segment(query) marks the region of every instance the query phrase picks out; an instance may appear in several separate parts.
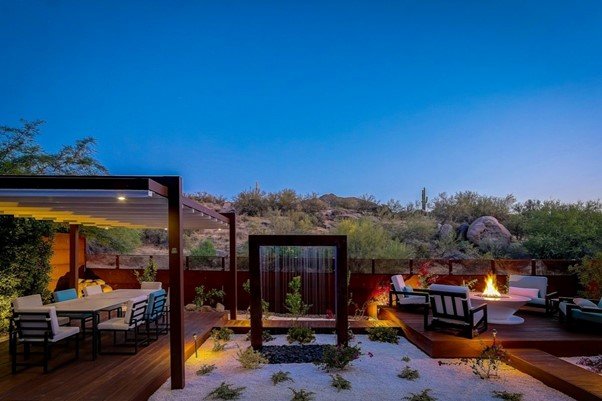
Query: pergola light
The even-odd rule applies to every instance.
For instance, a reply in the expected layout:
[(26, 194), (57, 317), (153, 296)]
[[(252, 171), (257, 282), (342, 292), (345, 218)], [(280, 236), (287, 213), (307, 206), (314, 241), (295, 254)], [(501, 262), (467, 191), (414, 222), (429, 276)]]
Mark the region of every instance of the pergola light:
[(125, 196), (121, 195), (116, 198), (120, 201), (125, 201), (127, 198)]

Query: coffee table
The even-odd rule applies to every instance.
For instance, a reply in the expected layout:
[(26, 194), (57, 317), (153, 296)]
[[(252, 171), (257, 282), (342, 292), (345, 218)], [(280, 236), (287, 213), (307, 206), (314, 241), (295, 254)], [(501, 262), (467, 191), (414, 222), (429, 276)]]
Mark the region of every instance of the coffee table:
[(471, 293), (470, 295), (471, 303), (473, 303), (477, 306), (486, 303), (487, 305), (488, 323), (508, 325), (515, 325), (524, 323), (524, 319), (513, 314), (518, 310), (518, 309), (531, 300), (530, 298), (516, 295), (505, 294), (500, 297), (491, 297), (483, 296), (479, 293)]

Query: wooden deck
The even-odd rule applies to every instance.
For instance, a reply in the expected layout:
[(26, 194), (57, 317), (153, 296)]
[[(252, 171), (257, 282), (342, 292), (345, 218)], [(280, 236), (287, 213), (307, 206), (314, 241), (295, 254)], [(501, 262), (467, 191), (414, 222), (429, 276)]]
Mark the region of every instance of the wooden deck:
[[(22, 401), (81, 400), (91, 401), (110, 400), (145, 400), (170, 377), (169, 356), (169, 335), (162, 335), (158, 340), (143, 348), (135, 355), (100, 355), (96, 361), (91, 361), (91, 343), (89, 338), (82, 346), (79, 360), (59, 368), (47, 374), (42, 374), (42, 367), (32, 367), (15, 375), (11, 375), (7, 341), (0, 344), (0, 400)], [(193, 333), (197, 333), (199, 346), (208, 336), (213, 327), (222, 325), (226, 318), (225, 313), (205, 313), (185, 312), (186, 359), (194, 353)]]
[[(397, 324), (389, 320), (353, 320), (348, 322), (350, 327), (355, 333), (364, 333), (367, 328), (374, 327), (399, 327)], [(318, 320), (304, 321), (302, 320), (297, 324), (309, 326), (315, 331), (319, 333), (332, 333), (335, 328), (335, 320)], [(278, 334), (286, 332), (289, 328), (293, 327), (294, 322), (291, 318), (287, 320), (267, 320), (263, 322), (263, 328)], [(238, 334), (242, 334), (247, 333), (250, 329), (250, 320), (228, 320), (223, 327), (228, 327)]]
[(430, 356), (434, 358), (448, 358), (471, 357), (477, 356), (485, 344), (491, 344), (493, 328), (497, 331), (497, 338), (506, 349), (519, 348), (526, 348), (537, 349), (556, 356), (562, 356), (593, 355), (602, 354), (602, 335), (593, 331), (585, 332), (567, 330), (555, 319), (545, 317), (537, 313), (521, 314), (525, 319), (525, 323), (520, 325), (503, 325), (489, 324), (489, 330), (472, 340), (463, 337), (436, 331), (425, 331), (423, 327), (423, 315), (419, 313), (404, 311), (394, 308), (382, 308), (379, 314), (380, 318), (389, 320), (401, 327), (406, 337), (413, 343)]

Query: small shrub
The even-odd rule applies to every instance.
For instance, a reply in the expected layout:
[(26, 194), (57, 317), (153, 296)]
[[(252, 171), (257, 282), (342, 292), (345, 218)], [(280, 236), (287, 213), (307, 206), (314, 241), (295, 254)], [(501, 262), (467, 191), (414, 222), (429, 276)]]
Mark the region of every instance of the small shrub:
[(260, 352), (256, 351), (251, 347), (249, 347), (243, 351), (239, 349), (236, 359), (240, 362), (241, 366), (246, 369), (256, 369), (269, 362)]
[(413, 401), (435, 401), (438, 399), (433, 396), (430, 395), (431, 389), (428, 389), (428, 388), (423, 390), (419, 393), (411, 393), (403, 398), (404, 400)]
[(413, 381), (419, 378), (420, 376), (419, 371), (411, 368), (407, 365), (398, 375), (399, 378), (402, 378), (408, 380)]
[(296, 390), (292, 388), (288, 388), (292, 391), (293, 395), (291, 399), (291, 401), (309, 401), (314, 400), (315, 396), (315, 393), (304, 389)]
[[(265, 342), (269, 342), (274, 340), (275, 338), (276, 337), (272, 336), (270, 332), (266, 330), (265, 330), (263, 331), (262, 332), (262, 341)], [(250, 331), (246, 334), (245, 341), (250, 341)]]
[(136, 270), (133, 271), (136, 278), (139, 283), (146, 282), (152, 282), (156, 281), (157, 270), (158, 268), (156, 262), (150, 257), (147, 266), (144, 268), (142, 273), (140, 273)]
[(216, 369), (216, 365), (212, 364), (203, 364), (196, 373), (199, 376), (203, 376), (208, 374), (212, 372)]
[(502, 362), (508, 361), (508, 356), (502, 345), (496, 342), (494, 336), (494, 343), (490, 346), (486, 346), (478, 357), (469, 361), (469, 365), (471, 366), (473, 373), (483, 379), (488, 379), (492, 377), (497, 377), (499, 368)]
[(285, 299), (285, 308), (295, 317), (301, 317), (307, 313), (311, 306), (303, 302), (301, 292), (301, 276), (295, 276), (289, 283), (289, 288), (290, 292), (287, 293)]
[(322, 360), (319, 364), (321, 368), (327, 371), (336, 370), (342, 370), (351, 364), (351, 362), (359, 358), (361, 354), (361, 350), (359, 346), (337, 346), (329, 345), (324, 350)]
[(411, 359), (410, 357), (406, 355), (407, 356), (404, 356), (400, 359), (404, 362), (408, 363), (412, 360)]
[(368, 337), (371, 341), (390, 343), (398, 344), (399, 340), (397, 333), (397, 329), (393, 327), (373, 327), (367, 329)]
[(226, 345), (226, 343), (223, 343), (219, 341), (215, 341), (212, 348), (212, 352), (220, 352), (224, 350)]
[(217, 329), (213, 329), (211, 333), (211, 338), (216, 341), (223, 341), (227, 342), (230, 341), (231, 337), (234, 333), (231, 329), (224, 327)]
[(271, 378), (273, 385), (275, 385), (282, 382), (289, 381), (294, 381), (290, 376), (290, 372), (278, 371), (271, 376)]
[(334, 374), (336, 375), (331, 375), (332, 380), (331, 382), (331, 386), (337, 389), (337, 392), (340, 392), (342, 390), (350, 390), (351, 388), (351, 382), (347, 380), (339, 374)]
[(204, 399), (229, 400), (239, 399), (246, 387), (232, 387), (232, 385), (225, 382), (222, 382), (219, 386), (210, 392)]
[(211, 303), (216, 303), (218, 299), (223, 300), (226, 294), (223, 290), (212, 289), (206, 292), (204, 285), (201, 285), (197, 287), (196, 286), (195, 291), (196, 295), (193, 301), (197, 307), (201, 307), (208, 301)]
[(494, 398), (503, 399), (501, 400), (508, 401), (522, 401), (523, 399), (523, 394), (521, 393), (513, 393), (505, 391), (493, 391), (492, 394)]
[(311, 343), (315, 340), (315, 336), (314, 332), (311, 328), (307, 327), (293, 327), (289, 329), (287, 336), (287, 340), (289, 344), (296, 342), (302, 345)]

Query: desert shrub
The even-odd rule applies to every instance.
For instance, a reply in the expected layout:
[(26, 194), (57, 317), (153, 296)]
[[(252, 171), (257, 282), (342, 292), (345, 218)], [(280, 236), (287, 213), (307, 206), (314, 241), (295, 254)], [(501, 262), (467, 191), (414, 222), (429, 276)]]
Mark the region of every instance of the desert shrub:
[(11, 301), (18, 296), (16, 288), (19, 287), (18, 280), (14, 274), (10, 273), (5, 275), (4, 274), (0, 282), (0, 334), (9, 331), (9, 320), (12, 315), (11, 308)]
[(339, 346), (330, 345), (324, 348), (322, 360), (317, 364), (323, 369), (327, 371), (338, 370), (342, 370), (349, 366), (353, 361), (359, 358), (361, 354), (361, 350), (358, 345), (352, 346), (339, 345)]
[(367, 329), (368, 337), (371, 341), (391, 343), (398, 344), (399, 340), (398, 336), (397, 329), (393, 327), (373, 327)]
[(404, 400), (413, 401), (437, 401), (437, 398), (429, 394), (432, 390), (427, 388), (418, 393), (411, 393), (403, 398)]
[(400, 359), (404, 362), (408, 363), (412, 360), (411, 359), (410, 357), (406, 355), (407, 356), (404, 356)]
[(225, 196), (211, 194), (207, 192), (195, 192), (197, 193), (187, 194), (186, 196), (197, 201), (197, 202), (206, 204), (207, 203), (218, 205), (223, 205), (227, 200)]
[(211, 333), (211, 338), (216, 341), (230, 341), (231, 337), (234, 333), (230, 328), (224, 327), (222, 327), (218, 329), (213, 329)]
[(148, 262), (141, 274), (138, 270), (134, 270), (133, 272), (136, 278), (139, 283), (146, 282), (152, 282), (156, 281), (157, 271), (157, 265), (153, 258), (149, 258)]
[(445, 193), (439, 194), (434, 200), (432, 204), (431, 215), (435, 217), (438, 221), (445, 221), (461, 223), (465, 221), (469, 223), (482, 216), (492, 216), (498, 219), (503, 224), (509, 217), (512, 207), (516, 201), (514, 195), (508, 195), (504, 197), (484, 196), (472, 191), (465, 191), (449, 196)]
[(310, 401), (315, 399), (315, 393), (304, 389), (296, 390), (292, 388), (288, 388), (292, 391), (292, 395), (291, 401)]
[(244, 351), (240, 349), (238, 350), (236, 358), (244, 369), (255, 369), (260, 368), (263, 364), (267, 364), (269, 361), (260, 352), (256, 351), (251, 347), (247, 347)]
[(215, 340), (212, 348), (212, 352), (220, 352), (225, 350), (226, 343), (224, 342), (219, 341)]
[(351, 388), (351, 382), (347, 380), (339, 374), (334, 374), (336, 375), (331, 375), (332, 380), (331, 381), (331, 386), (337, 389), (337, 392), (340, 392), (342, 390), (350, 390)]
[(197, 307), (201, 307), (208, 301), (211, 303), (216, 303), (218, 299), (223, 300), (225, 294), (224, 290), (212, 289), (206, 292), (204, 285), (201, 285), (197, 287), (196, 286), (195, 291), (196, 295), (193, 301)]
[(328, 208), (328, 204), (320, 199), (317, 194), (313, 193), (303, 197), (300, 203), (300, 207), (303, 212), (310, 214), (315, 214), (320, 212)]
[(598, 299), (602, 297), (602, 251), (597, 253), (594, 257), (585, 257), (580, 265), (572, 266), (568, 270), (577, 274), (581, 288), (580, 294), (587, 298)]
[(577, 363), (581, 365), (585, 366), (594, 372), (600, 374), (602, 373), (602, 355), (598, 355), (598, 356), (580, 358)]
[(578, 259), (588, 256), (592, 256), (602, 251), (602, 201), (592, 201), (584, 203), (564, 204), (557, 201), (550, 201), (540, 202), (530, 202), (520, 210), (524, 220), (525, 239), (524, 246), (534, 258), (549, 259)]
[(198, 257), (212, 257), (216, 256), (216, 250), (214, 245), (211, 239), (207, 238), (199, 243), (195, 248), (191, 250), (190, 255)]
[(420, 376), (419, 371), (411, 368), (409, 366), (405, 366), (405, 367), (398, 375), (399, 378), (402, 378), (408, 380), (413, 381), (419, 378)]
[(502, 345), (496, 341), (494, 329), (494, 339), (492, 344), (484, 347), (480, 354), (475, 358), (463, 358), (458, 362), (446, 362), (438, 361), (439, 365), (451, 365), (464, 364), (470, 366), (475, 375), (482, 379), (487, 379), (498, 376), (499, 366), (508, 360), (508, 355)]
[(290, 376), (290, 372), (279, 371), (272, 374), (271, 379), (273, 385), (277, 385), (279, 383), (287, 381), (294, 381)]
[(100, 253), (116, 253), (125, 254), (133, 251), (142, 245), (142, 234), (140, 230), (119, 227), (106, 229), (95, 227), (85, 226), (81, 228), (80, 234), (86, 238), (87, 245), (93, 252)]
[(201, 376), (207, 375), (208, 374), (212, 372), (216, 369), (216, 365), (214, 364), (203, 364), (205, 365), (201, 365), (199, 369), (196, 371), (196, 375)]
[(289, 291), (286, 295), (285, 300), (285, 308), (295, 317), (300, 317), (306, 314), (311, 306), (303, 302), (301, 292), (301, 276), (294, 276), (289, 283)]
[(260, 216), (269, 210), (270, 204), (266, 193), (260, 190), (257, 185), (255, 188), (240, 192), (239, 194), (235, 196), (233, 205), (239, 214), (245, 214), (249, 216)]
[(521, 393), (513, 393), (505, 391), (492, 391), (492, 395), (494, 399), (495, 398), (501, 399), (505, 401), (522, 401), (523, 399), (523, 394)]
[(415, 214), (412, 214), (402, 219), (401, 224), (394, 228), (394, 237), (403, 243), (416, 241), (429, 242), (436, 234), (438, 229), (437, 220), (430, 216), (419, 213)]
[[(269, 331), (265, 330), (263, 330), (262, 333), (262, 341), (265, 342), (269, 342), (274, 340), (275, 338)], [(246, 336), (245, 339), (245, 341), (250, 341), (251, 332), (249, 331)]]
[(313, 330), (309, 327), (291, 327), (288, 331), (287, 337), (287, 341), (291, 344), (297, 342), (302, 345), (312, 343), (315, 339), (315, 334)]
[[(269, 314), (269, 302), (263, 299), (261, 300), (262, 308), (262, 314), (265, 316)], [(250, 284), (250, 279), (247, 279), (243, 284), (243, 289), (247, 294), (251, 295)], [(250, 310), (250, 305), (249, 308)]]
[(333, 231), (334, 234), (347, 235), (348, 239), (348, 253), (350, 258), (360, 258), (408, 259), (413, 256), (411, 248), (401, 242), (394, 240), (386, 229), (379, 223), (367, 218), (362, 218), (357, 220), (342, 220)]
[(267, 201), (270, 208), (275, 210), (279, 210), (285, 212), (296, 210), (299, 208), (300, 197), (297, 194), (293, 189), (284, 189), (280, 191), (275, 193), (271, 193), (267, 195)]
[(204, 399), (229, 400), (239, 399), (246, 387), (233, 387), (233, 385), (225, 382), (222, 382), (219, 386), (210, 392)]

